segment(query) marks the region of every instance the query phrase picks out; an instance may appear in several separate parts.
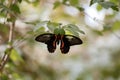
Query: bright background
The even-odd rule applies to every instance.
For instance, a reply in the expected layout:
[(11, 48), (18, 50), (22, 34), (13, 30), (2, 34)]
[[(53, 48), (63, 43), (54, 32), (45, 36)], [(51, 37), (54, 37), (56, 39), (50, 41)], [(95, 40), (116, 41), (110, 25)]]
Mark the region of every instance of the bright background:
[[(22, 0), (22, 1), (19, 5), (21, 13), (17, 18), (15, 27), (14, 40), (14, 49), (11, 55), (11, 57), (9, 61), (5, 66), (4, 70), (2, 74), (2, 80), (120, 80), (120, 12), (114, 10), (110, 8), (106, 9), (101, 7), (96, 3), (91, 6), (89, 6), (90, 2), (89, 0), (79, 0), (79, 5), (83, 7), (86, 10), (82, 11), (77, 10), (74, 6), (66, 6), (61, 4), (57, 8), (53, 9), (55, 1), (59, 1), (60, 0)], [(80, 39), (84, 40), (82, 45), (76, 45), (71, 47), (69, 53), (67, 54), (61, 54), (61, 52), (59, 46), (57, 46), (56, 52), (51, 54), (47, 51), (47, 47), (45, 44), (37, 42), (33, 39), (37, 36), (32, 36), (34, 35), (27, 33), (32, 30), (33, 31), (42, 25), (38, 22), (41, 21), (49, 21), (49, 20), (53, 22), (62, 23), (63, 25), (70, 24), (75, 24), (86, 34), (80, 34)], [(8, 37), (9, 31), (9, 29), (1, 26), (0, 29), (0, 57), (1, 59), (7, 46)], [(1, 16), (0, 20), (1, 24), (4, 20)], [(28, 22), (36, 24), (35, 25), (26, 23)], [(117, 0), (111, 0), (115, 2)]]

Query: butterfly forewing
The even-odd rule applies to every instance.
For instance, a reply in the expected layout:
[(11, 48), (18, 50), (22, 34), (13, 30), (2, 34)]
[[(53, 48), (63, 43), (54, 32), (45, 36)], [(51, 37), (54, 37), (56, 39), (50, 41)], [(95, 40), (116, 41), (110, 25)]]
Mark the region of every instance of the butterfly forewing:
[(37, 36), (35, 39), (36, 41), (45, 43), (50, 40), (53, 35), (54, 34), (48, 33), (44, 34), (42, 34)]
[(78, 45), (83, 43), (81, 39), (75, 36), (71, 35), (65, 35), (65, 36), (69, 42), (71, 47), (73, 45)]
[(56, 39), (55, 35), (50, 33), (45, 33), (47, 34), (42, 34), (36, 37), (35, 40), (39, 42), (43, 42), (43, 43), (47, 44), (48, 51), (51, 53), (55, 51), (56, 47), (56, 40), (55, 42)]

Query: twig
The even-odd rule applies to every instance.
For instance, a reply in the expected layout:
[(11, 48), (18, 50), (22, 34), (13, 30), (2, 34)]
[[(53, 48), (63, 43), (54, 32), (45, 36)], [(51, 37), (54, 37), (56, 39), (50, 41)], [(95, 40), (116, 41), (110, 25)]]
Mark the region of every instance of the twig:
[(12, 43), (13, 38), (13, 34), (15, 23), (14, 21), (10, 26), (9, 37), (8, 43), (8, 47), (5, 52), (4, 56), (2, 58), (0, 65), (0, 71), (1, 73), (5, 65), (9, 59), (9, 57), (13, 48)]

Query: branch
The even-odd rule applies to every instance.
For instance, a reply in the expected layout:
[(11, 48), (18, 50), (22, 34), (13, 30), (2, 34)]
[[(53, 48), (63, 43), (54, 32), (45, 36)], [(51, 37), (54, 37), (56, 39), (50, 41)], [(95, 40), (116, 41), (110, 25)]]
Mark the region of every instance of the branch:
[(10, 27), (9, 35), (8, 46), (3, 57), (2, 58), (0, 65), (0, 71), (1, 73), (5, 65), (9, 59), (9, 57), (13, 48), (12, 43), (13, 39), (13, 35), (15, 23), (14, 21), (10, 26)]

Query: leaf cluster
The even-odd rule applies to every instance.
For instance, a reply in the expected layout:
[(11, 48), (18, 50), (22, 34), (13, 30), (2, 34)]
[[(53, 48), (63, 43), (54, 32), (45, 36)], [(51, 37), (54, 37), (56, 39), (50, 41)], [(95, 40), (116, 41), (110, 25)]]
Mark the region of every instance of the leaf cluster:
[(111, 8), (116, 11), (119, 11), (118, 5), (115, 3), (111, 1), (99, 0), (91, 0), (90, 2), (90, 6), (96, 3), (98, 3), (100, 5), (104, 8), (109, 9), (107, 8)]
[[(79, 37), (79, 33), (84, 34), (85, 34), (84, 31), (83, 31), (80, 29), (79, 28), (77, 25), (73, 24), (62, 25), (62, 23), (58, 23), (49, 21), (42, 21), (38, 23), (36, 23), (40, 25), (38, 26), (39, 25), (35, 26), (38, 27), (32, 32), (30, 33), (33, 34), (37, 34), (44, 33), (48, 33), (48, 32), (53, 33), (61, 33), (62, 31), (62, 34), (70, 34), (74, 35), (78, 37)], [(48, 29), (48, 31), (47, 32), (45, 31), (45, 27), (49, 28)], [(44, 32), (43, 30), (44, 28)], [(55, 32), (54, 31), (55, 29)], [(66, 33), (64, 33), (64, 32), (65, 32)]]

